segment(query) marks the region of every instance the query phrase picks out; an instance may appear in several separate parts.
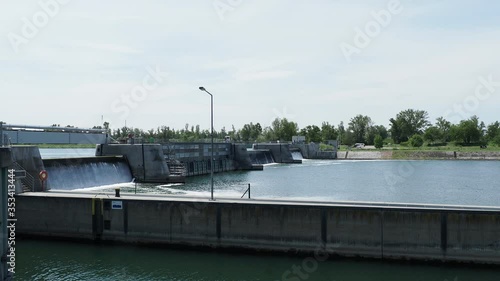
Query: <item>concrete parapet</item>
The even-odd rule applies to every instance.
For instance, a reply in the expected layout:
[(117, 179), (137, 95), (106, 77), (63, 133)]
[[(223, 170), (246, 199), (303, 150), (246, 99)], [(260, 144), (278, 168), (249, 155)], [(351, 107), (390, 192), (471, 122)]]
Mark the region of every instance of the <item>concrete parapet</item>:
[(34, 191), (42, 191), (42, 184), (38, 176), (41, 171), (45, 169), (44, 164), (41, 157), (39, 149), (37, 146), (12, 146), (12, 155), (13, 161), (19, 164), (34, 180)]

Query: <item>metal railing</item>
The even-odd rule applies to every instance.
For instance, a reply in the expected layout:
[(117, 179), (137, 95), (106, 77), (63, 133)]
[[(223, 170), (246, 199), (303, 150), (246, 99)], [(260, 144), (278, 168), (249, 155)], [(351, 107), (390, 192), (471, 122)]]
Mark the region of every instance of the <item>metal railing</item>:
[(13, 162), (13, 165), (16, 171), (16, 172), (20, 172), (23, 173), (23, 176), (21, 176), (15, 177), (20, 179), (23, 186), (24, 187), (27, 189), (23, 188), (23, 191), (34, 191), (35, 185), (35, 180), (33, 176), (29, 173), (27, 172), (25, 168), (21, 166), (18, 162)]
[(243, 198), (245, 195), (246, 194), (248, 193), (248, 199), (251, 199), (251, 185), (252, 184), (248, 183), (248, 187), (241, 197), (239, 198)]

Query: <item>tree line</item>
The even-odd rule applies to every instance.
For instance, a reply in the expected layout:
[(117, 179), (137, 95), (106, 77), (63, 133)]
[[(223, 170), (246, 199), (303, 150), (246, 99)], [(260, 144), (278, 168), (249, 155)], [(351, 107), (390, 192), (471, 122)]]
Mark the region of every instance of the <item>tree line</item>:
[[(218, 131), (214, 130), (214, 139), (223, 140), (228, 136), (235, 142), (266, 142), (273, 141), (288, 142), (292, 140), (292, 136), (304, 136), (307, 142), (323, 143), (329, 140), (339, 140), (341, 144), (350, 145), (357, 143), (363, 143), (380, 147), (384, 144), (390, 143), (415, 146), (422, 146), (425, 141), (430, 145), (441, 145), (451, 142), (461, 145), (485, 145), (489, 143), (500, 146), (500, 123), (497, 121), (487, 125), (474, 115), (467, 119), (454, 124), (442, 117), (437, 118), (433, 124), (429, 120), (428, 113), (423, 110), (408, 109), (400, 112), (393, 118), (389, 118), (389, 126), (376, 125), (369, 116), (359, 114), (351, 118), (347, 124), (342, 121), (336, 126), (326, 121), (319, 126), (310, 124), (300, 129), (297, 123), (285, 118), (276, 118), (271, 125), (265, 127), (258, 123), (251, 122), (238, 129), (233, 126), (230, 130), (223, 128)], [(132, 136), (141, 137), (147, 141), (153, 140), (159, 142), (180, 141), (185, 142), (204, 141), (210, 139), (211, 135), (209, 129), (201, 129), (199, 125), (192, 125), (186, 124), (184, 128), (177, 130), (168, 126), (163, 126), (145, 131), (137, 128), (126, 127), (111, 129), (106, 121), (102, 126), (93, 127), (108, 129), (113, 138), (117, 140), (123, 140)]]

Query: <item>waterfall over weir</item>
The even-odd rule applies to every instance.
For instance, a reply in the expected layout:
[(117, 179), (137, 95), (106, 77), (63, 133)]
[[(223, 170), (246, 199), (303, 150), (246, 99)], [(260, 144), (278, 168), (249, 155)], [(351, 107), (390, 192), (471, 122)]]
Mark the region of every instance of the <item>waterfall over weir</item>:
[(43, 161), (48, 174), (48, 178), (47, 183), (49, 188), (55, 190), (70, 190), (77, 189), (128, 182), (132, 182), (132, 175), (126, 160), (120, 157), (89, 157), (87, 158), (48, 159)]
[(252, 164), (268, 164), (273, 163), (275, 162), (271, 152), (268, 150), (257, 150), (251, 149), (253, 150), (248, 150), (248, 154), (249, 154), (251, 161), (252, 159)]
[(303, 158), (303, 156), (301, 152), (299, 151), (292, 151), (291, 154), (292, 154), (292, 158), (295, 160), (302, 160)]

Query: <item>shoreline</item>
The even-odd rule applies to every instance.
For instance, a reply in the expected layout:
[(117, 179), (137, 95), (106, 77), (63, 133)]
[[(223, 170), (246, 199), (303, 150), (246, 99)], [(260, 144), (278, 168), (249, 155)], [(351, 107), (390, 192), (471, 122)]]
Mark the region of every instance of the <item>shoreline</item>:
[(402, 150), (382, 150), (378, 151), (372, 150), (366, 151), (360, 150), (350, 151), (337, 151), (337, 160), (494, 160), (500, 160), (500, 151), (483, 151), (479, 152), (475, 151), (426, 151)]

